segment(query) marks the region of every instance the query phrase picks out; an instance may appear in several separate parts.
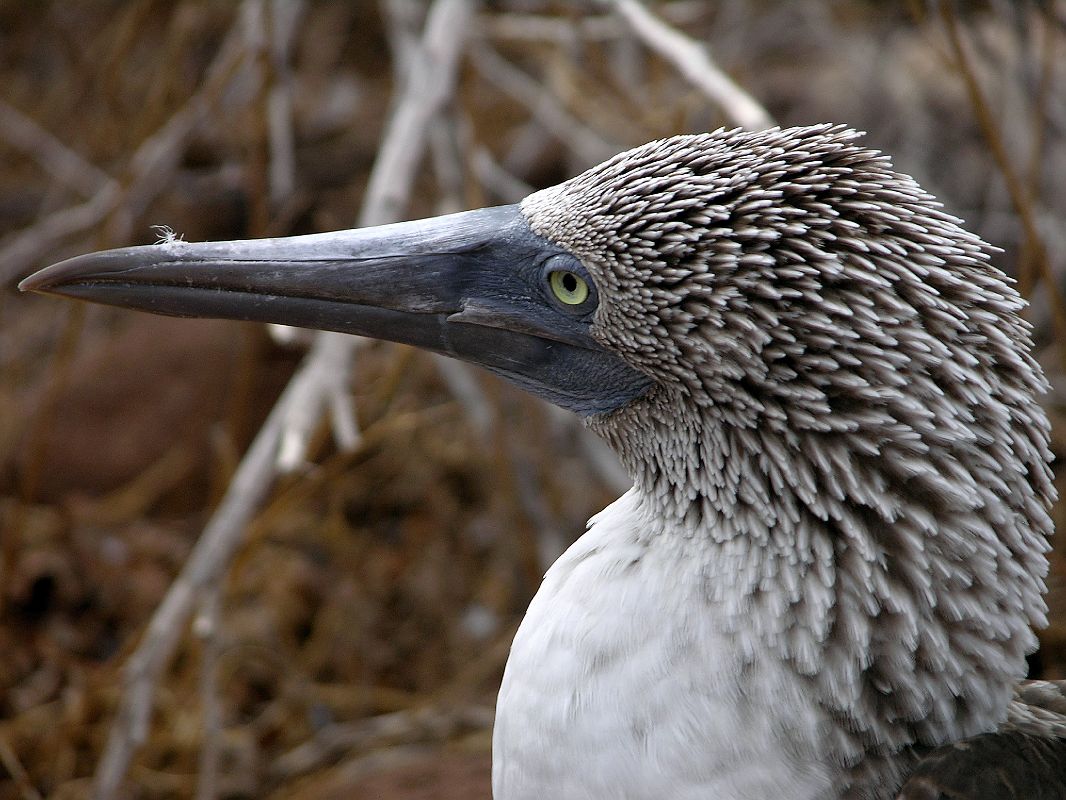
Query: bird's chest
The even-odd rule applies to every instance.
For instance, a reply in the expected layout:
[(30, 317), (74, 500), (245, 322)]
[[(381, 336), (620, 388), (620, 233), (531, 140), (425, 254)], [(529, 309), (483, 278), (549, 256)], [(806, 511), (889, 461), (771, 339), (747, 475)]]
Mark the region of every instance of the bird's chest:
[(494, 743), (493, 787), (496, 800), (541, 800), (545, 797), (701, 800), (793, 800), (828, 797), (830, 779), (819, 763), (818, 727), (821, 717), (783, 671), (758, 662), (743, 664), (726, 636), (717, 630), (706, 592), (707, 570), (682, 549), (648, 547), (621, 531), (609, 511), (549, 572), (515, 638), (499, 698)]

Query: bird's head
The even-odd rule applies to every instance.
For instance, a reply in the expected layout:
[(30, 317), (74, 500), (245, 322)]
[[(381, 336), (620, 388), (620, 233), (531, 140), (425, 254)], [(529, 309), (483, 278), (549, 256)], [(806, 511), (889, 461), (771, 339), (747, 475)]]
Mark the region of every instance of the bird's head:
[(564, 249), (583, 278), (596, 289), (589, 335), (663, 389), (677, 392), (743, 426), (757, 426), (770, 417), (792, 414), (791, 429), (808, 429), (803, 415), (835, 415), (842, 420), (859, 407), (886, 406), (900, 393), (916, 398), (965, 379), (988, 382), (993, 371), (1036, 390), (1043, 382), (1029, 354), (1028, 327), (1017, 316), (1024, 304), (1002, 274), (988, 263), (989, 247), (946, 213), (912, 178), (894, 172), (887, 157), (854, 143), (858, 134), (839, 125), (762, 131), (726, 131), (665, 139), (625, 152), (571, 180), (531, 195), (520, 206), (533, 232)]

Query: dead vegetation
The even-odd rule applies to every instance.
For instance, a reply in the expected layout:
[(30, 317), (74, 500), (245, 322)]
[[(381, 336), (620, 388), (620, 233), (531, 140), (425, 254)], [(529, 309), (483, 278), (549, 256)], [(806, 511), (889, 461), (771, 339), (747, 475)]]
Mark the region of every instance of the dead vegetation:
[[(36, 268), (83, 250), (154, 241), (160, 224), (189, 240), (307, 233), (511, 201), (649, 138), (736, 124), (842, 122), (855, 125), (1002, 252), (998, 260), (1031, 298), (1040, 358), (1055, 385), (1047, 401), (1058, 455), (1066, 454), (1066, 286), (1066, 6), (1061, 3), (705, 2), (678, 0), (643, 7), (630, 0), (595, 5), (533, 0), (351, 3), (233, 2), (0, 3), (0, 653), (0, 798), (487, 797), (492, 701), (511, 635), (545, 565), (619, 489), (618, 466), (570, 419), (485, 376), (396, 347), (319, 338), (301, 368), (305, 342), (281, 342), (255, 326), (164, 319), (16, 294), (13, 283)], [(1051, 582), (1052, 619), (1033, 667), (1046, 677), (1066, 678), (1066, 563), (1057, 555)], [(289, 398), (262, 427), (288, 383)]]

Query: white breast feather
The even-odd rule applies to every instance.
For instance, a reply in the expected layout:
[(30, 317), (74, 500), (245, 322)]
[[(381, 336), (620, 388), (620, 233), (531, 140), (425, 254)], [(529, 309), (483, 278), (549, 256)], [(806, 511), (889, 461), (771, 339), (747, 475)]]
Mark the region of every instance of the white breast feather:
[(706, 585), (714, 570), (701, 561), (693, 541), (658, 535), (633, 489), (592, 520), (588, 531), (548, 572), (515, 638), (499, 697), (494, 742), (494, 797), (498, 800), (622, 798), (626, 800), (768, 800), (817, 798), (829, 788), (829, 777), (818, 769), (820, 714), (781, 668), (765, 662), (743, 670), (716, 625)]

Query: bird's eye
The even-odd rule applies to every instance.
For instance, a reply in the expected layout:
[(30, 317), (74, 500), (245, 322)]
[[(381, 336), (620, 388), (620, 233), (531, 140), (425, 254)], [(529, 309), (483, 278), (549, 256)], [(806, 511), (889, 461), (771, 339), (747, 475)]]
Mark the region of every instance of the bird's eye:
[(588, 284), (582, 277), (571, 271), (556, 270), (549, 273), (549, 284), (553, 294), (561, 302), (567, 305), (574, 306), (580, 305), (588, 299), (590, 292)]

